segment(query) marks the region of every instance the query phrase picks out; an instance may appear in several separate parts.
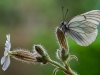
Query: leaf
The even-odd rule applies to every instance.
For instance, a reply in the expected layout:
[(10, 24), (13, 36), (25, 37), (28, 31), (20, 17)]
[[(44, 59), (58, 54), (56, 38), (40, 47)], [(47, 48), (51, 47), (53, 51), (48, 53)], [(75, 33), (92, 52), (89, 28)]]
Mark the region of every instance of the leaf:
[(78, 58), (74, 55), (70, 55), (68, 59), (67, 58), (67, 62), (69, 62), (73, 59), (76, 59), (74, 60), (78, 61)]
[(55, 68), (52, 75), (56, 75), (56, 73), (59, 69), (60, 68)]

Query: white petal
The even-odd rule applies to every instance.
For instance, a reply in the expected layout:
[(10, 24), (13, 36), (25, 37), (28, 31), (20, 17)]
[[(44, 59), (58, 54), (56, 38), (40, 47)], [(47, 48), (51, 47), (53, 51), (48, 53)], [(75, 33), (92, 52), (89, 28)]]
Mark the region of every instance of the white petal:
[(6, 45), (5, 50), (9, 51), (11, 47), (11, 43), (9, 42), (10, 43), (5, 43), (5, 47)]
[(7, 51), (9, 49), (5, 47), (5, 51)]
[(10, 34), (9, 34), (7, 35), (6, 36), (8, 41), (10, 42)]
[(4, 52), (4, 56), (7, 56), (8, 54), (8, 50), (5, 50)]
[(10, 42), (6, 41), (5, 45), (8, 49), (9, 45), (9, 43)]
[(10, 34), (6, 36), (7, 38), (5, 45), (7, 49), (4, 49), (8, 51), (9, 51), (11, 47), (10, 38)]
[(8, 50), (9, 51), (11, 47), (11, 43), (9, 41), (9, 45)]
[(7, 69), (10, 64), (10, 56), (7, 56), (2, 68), (4, 71)]
[(5, 61), (6, 57), (4, 55), (1, 59), (1, 66)]

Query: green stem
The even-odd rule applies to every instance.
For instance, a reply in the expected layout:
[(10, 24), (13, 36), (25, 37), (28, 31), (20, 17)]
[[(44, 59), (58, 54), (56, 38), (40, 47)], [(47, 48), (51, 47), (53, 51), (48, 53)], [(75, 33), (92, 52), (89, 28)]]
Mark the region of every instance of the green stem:
[(62, 66), (62, 65), (57, 62), (50, 59), (48, 59), (48, 62), (55, 66), (56, 66), (61, 70), (65, 72), (66, 70), (66, 68)]
[(49, 58), (46, 60), (53, 65), (57, 67), (61, 70), (64, 71), (65, 74), (68, 75), (66, 74), (73, 75), (77, 75), (74, 71), (73, 72), (69, 66), (68, 66), (67, 62), (64, 62), (65, 66), (64, 68), (63, 65), (59, 64), (58, 62), (54, 61)]
[(67, 70), (67, 71), (64, 72), (67, 74), (74, 75), (78, 75), (72, 70), (71, 69), (66, 61), (64, 61), (65, 66)]

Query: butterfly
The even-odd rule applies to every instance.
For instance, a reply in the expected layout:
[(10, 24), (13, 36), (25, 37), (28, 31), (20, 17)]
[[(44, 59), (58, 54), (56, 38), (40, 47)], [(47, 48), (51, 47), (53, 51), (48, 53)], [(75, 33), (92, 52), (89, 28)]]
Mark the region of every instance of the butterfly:
[(91, 10), (91, 11), (78, 15), (72, 18), (66, 22), (64, 22), (64, 20), (59, 24), (62, 26), (60, 26), (63, 32), (72, 38), (75, 42), (81, 46), (87, 46), (91, 44), (93, 42), (94, 42), (97, 36), (98, 32), (97, 28), (100, 22), (100, 10)]

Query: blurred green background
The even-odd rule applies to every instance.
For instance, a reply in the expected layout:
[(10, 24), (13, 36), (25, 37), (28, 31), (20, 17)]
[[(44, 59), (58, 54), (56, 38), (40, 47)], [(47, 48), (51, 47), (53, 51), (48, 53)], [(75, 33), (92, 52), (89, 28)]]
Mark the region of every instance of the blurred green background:
[[(11, 43), (12, 47), (11, 50), (15, 49), (16, 48), (23, 48), (28, 49), (32, 51), (33, 47), (31, 47), (35, 44), (41, 44), (46, 48), (52, 59), (53, 59), (60, 62), (56, 57), (56, 51), (58, 48), (57, 39), (56, 41), (55, 32), (55, 28), (60, 25), (60, 23), (62, 20), (62, 11), (61, 7), (64, 6), (66, 12), (66, 9), (69, 9), (66, 19), (66, 21), (72, 17), (79, 14), (92, 10), (96, 9), (100, 9), (100, 0), (0, 0), (0, 59), (3, 55), (5, 44), (6, 38), (6, 34), (10, 34), (11, 36)], [(78, 62), (74, 60), (70, 61), (72, 69), (80, 75), (100, 75), (100, 35), (99, 33), (97, 37), (97, 38), (90, 46), (86, 47), (82, 47), (76, 44), (72, 39), (68, 38), (70, 50), (70, 54), (76, 55), (78, 58), (79, 59)], [(28, 64), (17, 61), (11, 58), (11, 63), (7, 70), (5, 72), (2, 70), (2, 66), (0, 64), (0, 75), (52, 75), (53, 70), (55, 67), (50, 65), (50, 64), (45, 65), (35, 64)], [(58, 74), (56, 75), (64, 75), (64, 73), (60, 71), (56, 73)], [(100, 29), (100, 27), (99, 25), (98, 29)], [(99, 31), (100, 34), (100, 30)]]

